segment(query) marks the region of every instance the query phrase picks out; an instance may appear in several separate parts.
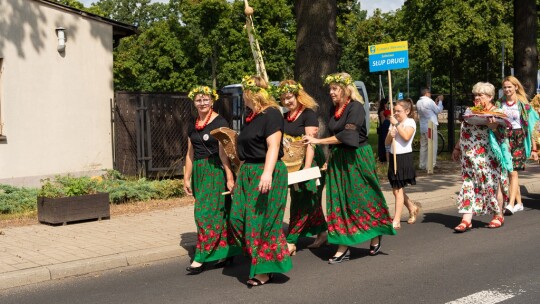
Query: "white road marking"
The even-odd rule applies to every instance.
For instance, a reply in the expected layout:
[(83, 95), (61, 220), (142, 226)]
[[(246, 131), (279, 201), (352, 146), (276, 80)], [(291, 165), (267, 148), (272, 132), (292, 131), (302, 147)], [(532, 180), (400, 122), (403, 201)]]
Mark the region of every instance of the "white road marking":
[(478, 304), (495, 304), (514, 297), (516, 295), (509, 293), (503, 293), (498, 291), (490, 290), (486, 290), (488, 291), (483, 291), (475, 293), (465, 297), (446, 303), (447, 304), (473, 304), (471, 303)]

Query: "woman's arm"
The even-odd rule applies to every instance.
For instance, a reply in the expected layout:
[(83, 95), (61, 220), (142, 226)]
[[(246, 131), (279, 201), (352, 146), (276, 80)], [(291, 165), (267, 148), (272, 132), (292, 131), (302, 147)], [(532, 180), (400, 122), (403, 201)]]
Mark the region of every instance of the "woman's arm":
[(224, 150), (224, 149), (220, 142), (219, 147), (219, 156), (223, 165), (226, 175), (227, 185), (226, 185), (228, 190), (231, 192), (235, 184), (234, 177), (231, 167), (230, 161)]
[[(308, 145), (306, 149), (305, 159), (304, 164), (304, 168), (307, 169), (307, 168), (311, 168), (315, 153), (314, 147), (310, 145)], [(312, 137), (316, 138), (317, 136), (318, 131), (318, 127), (305, 127), (305, 134)]]
[(184, 190), (187, 195), (193, 195), (193, 193), (191, 187), (191, 180), (193, 165), (193, 160), (194, 152), (193, 147), (191, 143), (191, 141), (188, 137), (188, 148), (185, 159), (184, 174)]
[(407, 141), (413, 136), (414, 130), (413, 128), (409, 126), (405, 126), (402, 124), (398, 124), (395, 128), (400, 137)]
[(306, 144), (341, 144), (341, 142), (334, 136), (329, 137), (321, 139), (306, 135), (303, 138), (303, 143)]
[(264, 169), (262, 174), (260, 180), (257, 190), (263, 193), (267, 193), (271, 189), (272, 181), (272, 177), (275, 167), (278, 158), (282, 133), (281, 131), (277, 131), (271, 135), (266, 138), (266, 142), (268, 147), (266, 154)]
[(458, 139), (458, 141), (454, 147), (453, 151), (452, 152), (452, 159), (455, 161), (459, 161), (462, 153), (460, 145), (460, 141)]

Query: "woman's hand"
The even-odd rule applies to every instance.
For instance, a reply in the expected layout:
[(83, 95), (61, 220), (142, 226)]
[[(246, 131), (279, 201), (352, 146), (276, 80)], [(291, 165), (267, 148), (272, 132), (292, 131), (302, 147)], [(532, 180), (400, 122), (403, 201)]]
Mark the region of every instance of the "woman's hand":
[(399, 123), (397, 119), (395, 117), (391, 116), (389, 118), (390, 124), (391, 122), (391, 125), (395, 126)]
[(538, 161), (539, 157), (538, 156), (538, 152), (534, 151), (532, 151), (531, 154), (531, 158), (535, 160), (536, 161)]
[(397, 128), (393, 126), (392, 125), (389, 129), (389, 133), (388, 134), (393, 138), (395, 138), (397, 133)]
[(227, 179), (227, 189), (232, 193), (235, 186), (235, 182), (234, 179)]
[(302, 142), (305, 144), (317, 144), (321, 141), (319, 139), (312, 136), (306, 135), (305, 134), (302, 138)]
[(257, 188), (257, 190), (263, 194), (267, 193), (270, 191), (272, 182), (272, 174), (270, 173), (268, 174), (264, 172), (263, 173), (261, 176), (259, 184)]
[(452, 153), (452, 159), (457, 162), (460, 161), (461, 157), (461, 150), (455, 148)]
[(498, 124), (495, 119), (494, 117), (489, 117), (488, 120), (487, 126), (493, 131), (497, 130)]
[(190, 184), (191, 184), (190, 181), (188, 181), (184, 180), (184, 192), (188, 195), (193, 195), (193, 194)]

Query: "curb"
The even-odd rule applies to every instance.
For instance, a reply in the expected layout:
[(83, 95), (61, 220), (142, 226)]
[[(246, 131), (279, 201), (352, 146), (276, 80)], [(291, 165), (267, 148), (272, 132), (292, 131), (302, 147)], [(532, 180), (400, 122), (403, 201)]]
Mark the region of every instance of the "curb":
[(0, 279), (0, 290), (6, 289), (53, 280), (77, 276), (86, 275), (91, 273), (129, 266), (133, 266), (167, 259), (180, 257), (188, 255), (188, 250), (178, 246), (166, 246), (156, 248), (129, 252), (101, 257), (87, 259), (53, 265), (43, 266), (34, 268), (3, 273)]

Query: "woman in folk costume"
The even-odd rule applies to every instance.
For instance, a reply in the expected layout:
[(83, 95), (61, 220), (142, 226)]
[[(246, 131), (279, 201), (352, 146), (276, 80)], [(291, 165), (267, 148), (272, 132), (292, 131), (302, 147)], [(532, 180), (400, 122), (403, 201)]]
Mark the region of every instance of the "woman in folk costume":
[(306, 135), (303, 141), (308, 144), (328, 144), (333, 145), (328, 163), (326, 182), (328, 242), (339, 245), (337, 251), (329, 261), (330, 265), (349, 260), (350, 254), (349, 246), (355, 245), (370, 240), (370, 255), (376, 255), (380, 252), (382, 235), (393, 235), (397, 233), (393, 228), (387, 205), (382, 192), (376, 172), (376, 162), (371, 148), (367, 141), (366, 114), (362, 104), (363, 100), (353, 83), (351, 76), (346, 73), (337, 73), (326, 77), (325, 84), (330, 85), (330, 95), (335, 106), (335, 112), (329, 121), (328, 128), (333, 136), (327, 138), (319, 139)]
[(234, 180), (229, 161), (222, 147), (216, 139), (210, 135), (210, 131), (222, 127), (227, 127), (228, 123), (224, 118), (213, 111), (212, 107), (218, 96), (215, 91), (206, 86), (198, 86), (191, 90), (188, 96), (192, 99), (197, 110), (197, 118), (195, 124), (190, 125), (188, 132), (188, 151), (185, 159), (184, 188), (186, 194), (195, 196), (194, 214), (197, 230), (197, 243), (193, 263), (185, 269), (191, 274), (200, 274), (205, 268), (207, 262), (218, 261), (213, 267), (223, 267), (228, 262), (232, 261), (232, 256), (239, 254), (241, 250), (239, 246), (229, 244), (227, 218), (229, 213), (230, 203), (221, 193), (234, 187)]
[(532, 140), (532, 135), (538, 118), (538, 114), (529, 104), (526, 94), (522, 85), (516, 77), (512, 76), (506, 76), (503, 81), (503, 91), (504, 95), (496, 104), (497, 107), (502, 109), (511, 121), (513, 127), (508, 132), (509, 143), (513, 161), (513, 171), (509, 173), (510, 189), (509, 198), (509, 202), (505, 209), (505, 215), (511, 215), (515, 212), (522, 211), (523, 207), (519, 186), (519, 180), (518, 171), (525, 171), (525, 161), (531, 156), (534, 160), (538, 160), (537, 145), (535, 140)]
[(274, 273), (286, 273), (293, 267), (282, 226), (287, 197), (288, 177), (286, 166), (280, 159), (283, 155), (282, 142), (284, 124), (283, 117), (275, 101), (268, 92), (268, 85), (265, 80), (258, 76), (245, 76), (242, 82), (244, 103), (251, 111), (237, 139), (237, 150), (239, 159), (243, 161), (237, 177), (230, 217), (230, 222), (234, 238), (244, 248), (251, 258), (250, 278), (247, 282), (248, 286), (261, 286), (271, 281)]
[[(324, 182), (317, 186), (316, 180), (310, 180), (289, 188), (291, 198), (289, 228), (287, 239), (288, 246), (290, 254), (294, 255), (296, 251), (296, 244), (299, 238), (317, 235), (317, 239), (311, 244), (307, 248), (317, 248), (327, 242), (327, 226), (321, 204), (322, 194)], [(277, 88), (277, 93), (281, 101), (281, 104), (289, 110), (284, 116), (285, 120), (285, 140), (301, 139), (302, 135), (309, 135), (317, 138), (319, 122), (318, 122), (316, 110), (318, 106), (314, 99), (306, 93), (301, 85), (293, 80), (283, 80)], [(308, 145), (306, 151), (302, 168), (309, 168), (317, 166), (322, 167), (325, 162), (325, 156), (321, 146)], [(325, 180), (323, 175), (320, 180)]]
[[(469, 123), (467, 119), (461, 123), (460, 139), (453, 149), (452, 158), (456, 161), (461, 161), (463, 183), (456, 201), (458, 212), (463, 215), (461, 222), (453, 229), (458, 233), (469, 231), (472, 227), (472, 218), (479, 215), (492, 214), (493, 217), (487, 228), (499, 228), (504, 225), (504, 208), (508, 202), (508, 172), (512, 172), (512, 157), (509, 150), (506, 126), (499, 125), (493, 116), (485, 124)], [(486, 112), (495, 112), (497, 108), (494, 104), (495, 88), (491, 83), (479, 82), (473, 86), (472, 92), (474, 96), (474, 107), (466, 110), (463, 117), (472, 116), (474, 110), (480, 110)]]

